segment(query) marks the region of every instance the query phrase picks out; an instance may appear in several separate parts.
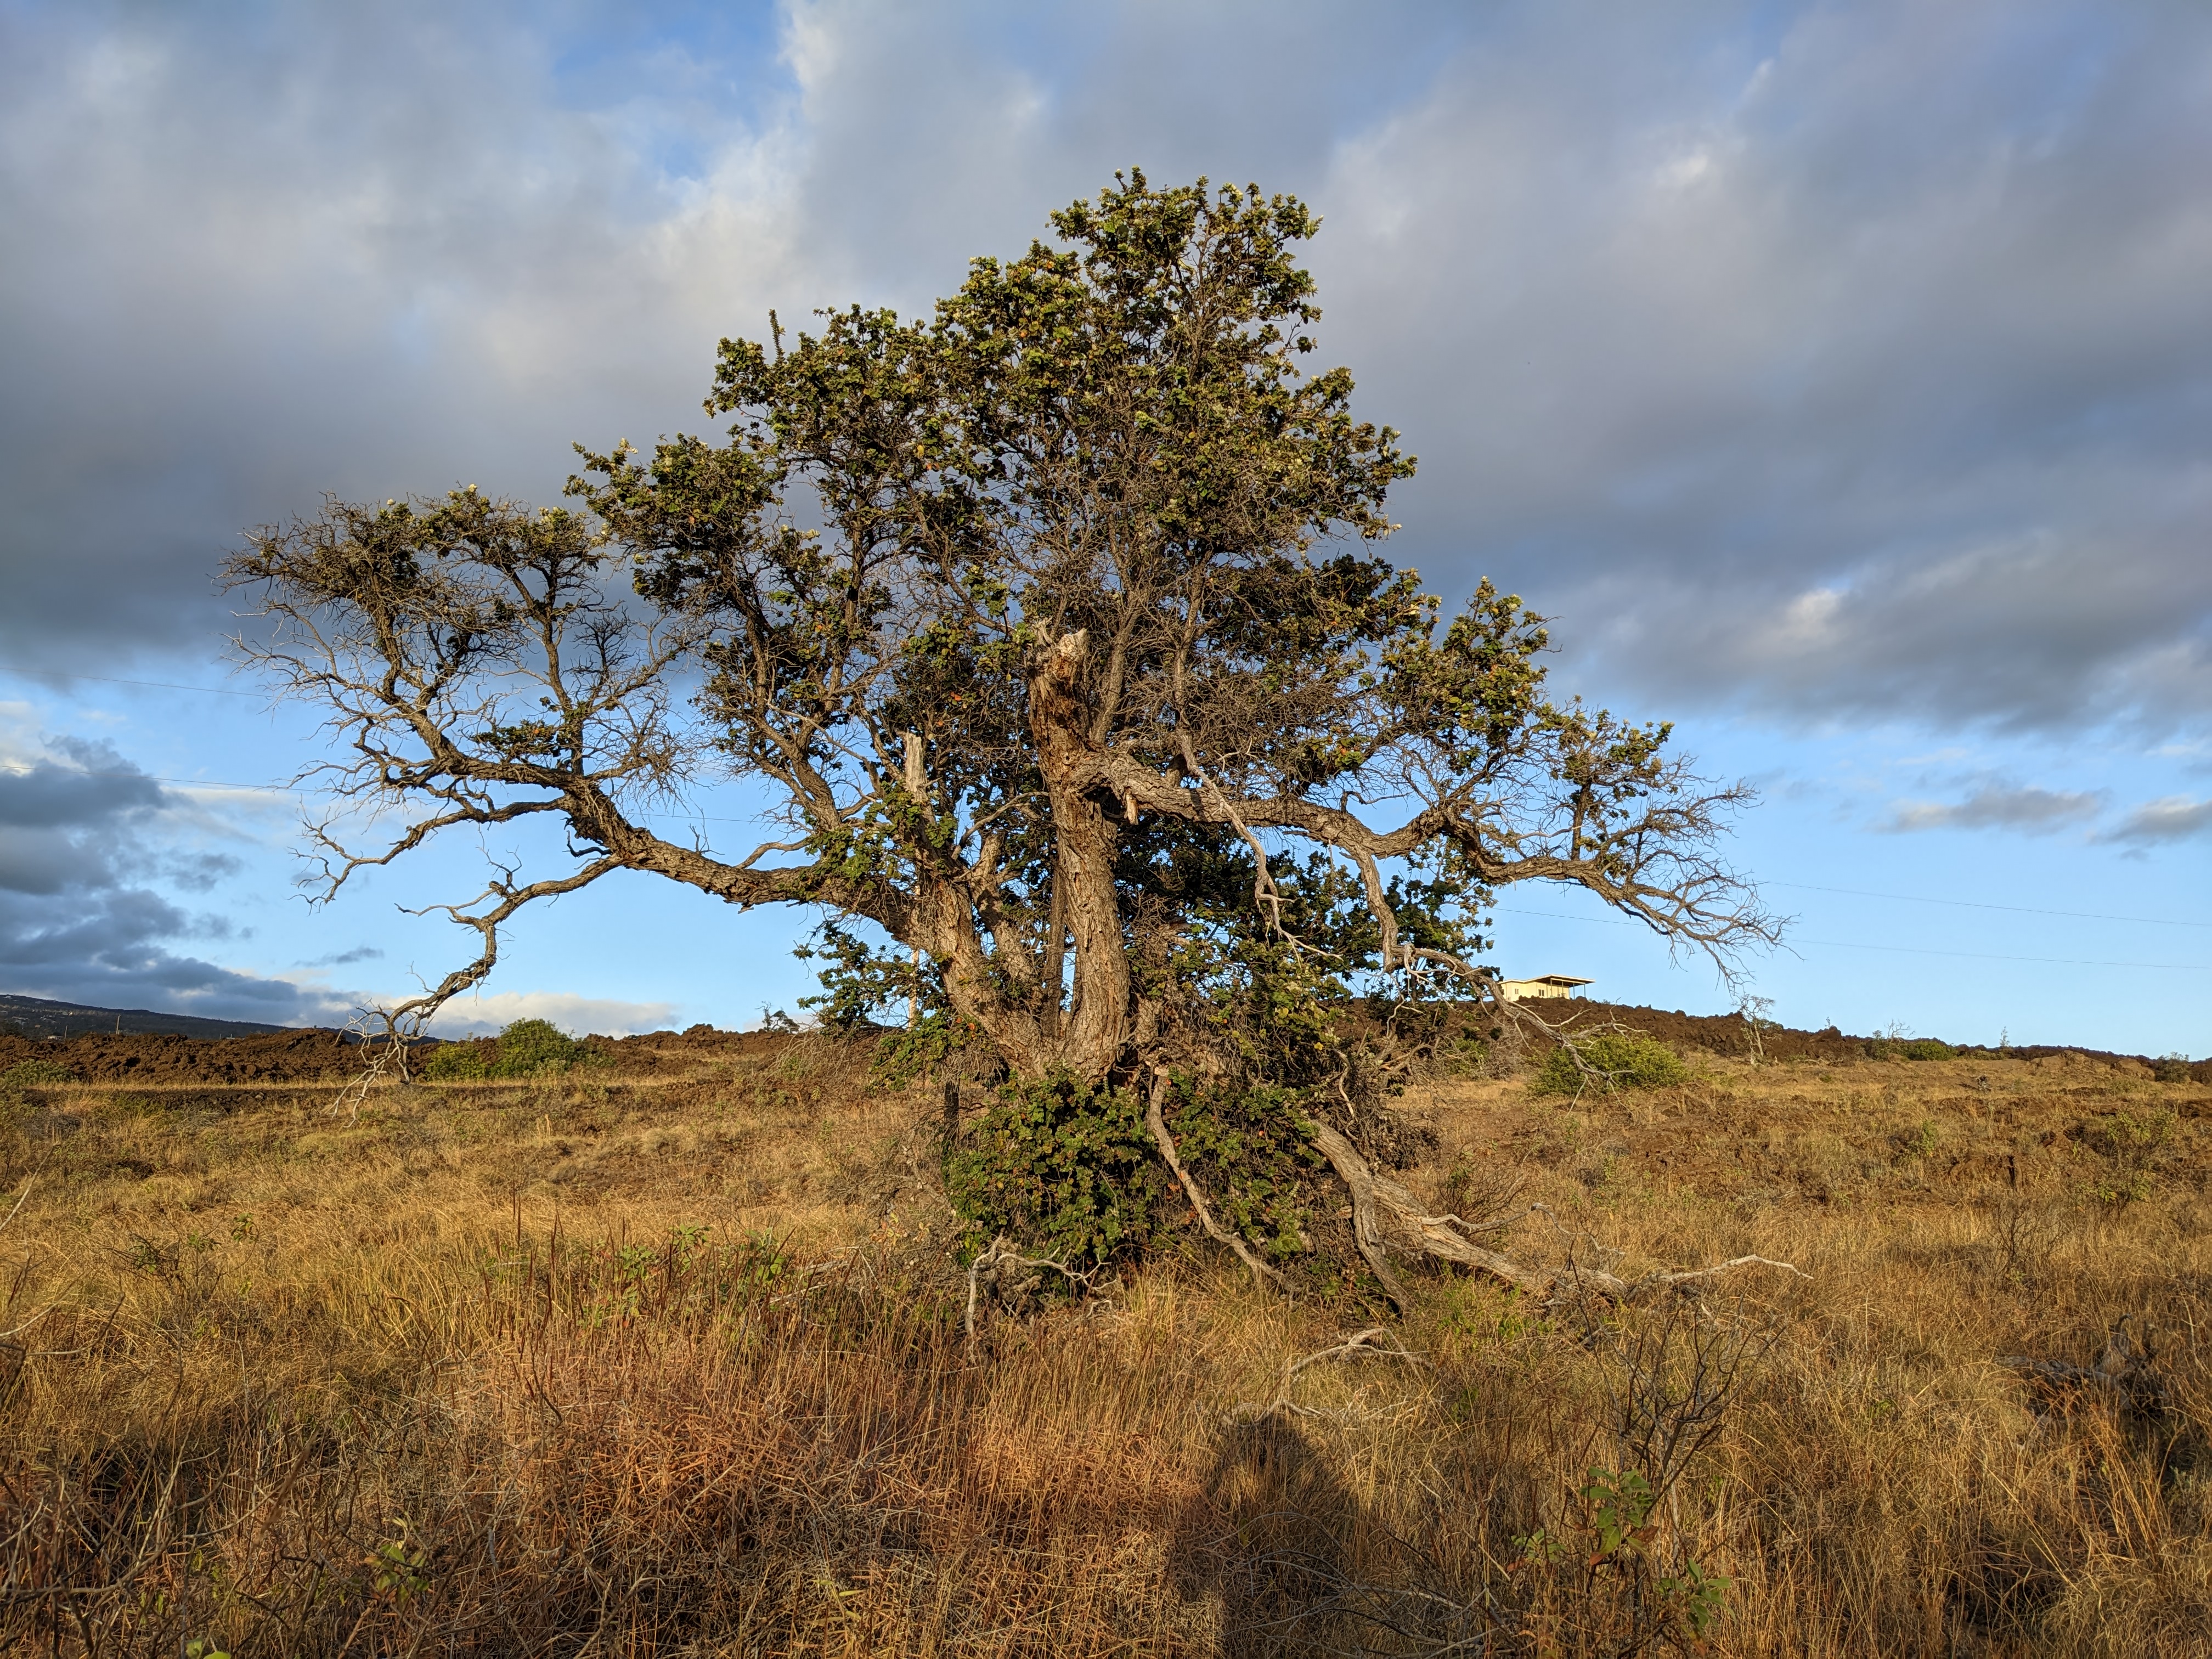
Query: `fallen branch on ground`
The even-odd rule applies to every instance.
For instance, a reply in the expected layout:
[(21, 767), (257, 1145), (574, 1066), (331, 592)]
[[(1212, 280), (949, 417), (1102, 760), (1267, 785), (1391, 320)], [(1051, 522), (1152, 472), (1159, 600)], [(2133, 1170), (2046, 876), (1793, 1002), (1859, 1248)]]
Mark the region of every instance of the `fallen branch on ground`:
[(1332, 1346), (1306, 1355), (1289, 1358), (1285, 1360), (1273, 1398), (1263, 1406), (1242, 1401), (1224, 1413), (1231, 1422), (1253, 1424), (1280, 1412), (1316, 1418), (1333, 1418), (1340, 1414), (1296, 1404), (1288, 1398), (1296, 1378), (1310, 1367), (1324, 1361), (1371, 1357), (1395, 1358), (1416, 1366), (1425, 1366), (1428, 1362), (1399, 1346), (1382, 1345), (1388, 1328), (1377, 1326), (1360, 1330)]
[(973, 1260), (969, 1269), (964, 1325), (965, 1338), (972, 1343), (976, 1334), (976, 1313), (980, 1286), (983, 1282), (1000, 1283), (1010, 1271), (1046, 1269), (1060, 1273), (1073, 1283), (1091, 1288), (1091, 1275), (1048, 1258), (1030, 1258), (1020, 1255), (1002, 1234)]
[(2165, 1385), (2158, 1372), (2154, 1327), (2145, 1321), (2139, 1338), (2130, 1328), (2136, 1316), (2124, 1316), (2112, 1330), (2104, 1351), (2094, 1368), (2023, 1356), (2002, 1356), (1996, 1363), (2057, 1394), (2087, 1393), (2151, 1416), (2165, 1409)]
[(1749, 1255), (1698, 1269), (1654, 1271), (1631, 1280), (1571, 1262), (1558, 1274), (1529, 1268), (1470, 1240), (1455, 1228), (1468, 1225), (1455, 1216), (1430, 1214), (1408, 1188), (1376, 1172), (1344, 1133), (1316, 1119), (1312, 1139), (1352, 1193), (1355, 1232), (1362, 1255), (1401, 1313), (1408, 1308), (1408, 1294), (1387, 1261), (1389, 1241), (1383, 1226), (1387, 1218), (1401, 1239), (1411, 1243), (1420, 1253), (1484, 1272), (1547, 1303), (1556, 1300), (1564, 1279), (1580, 1293), (1593, 1293), (1620, 1305), (1639, 1305), (1735, 1268), (1757, 1265), (1778, 1269), (1802, 1279), (1810, 1278), (1791, 1264)]

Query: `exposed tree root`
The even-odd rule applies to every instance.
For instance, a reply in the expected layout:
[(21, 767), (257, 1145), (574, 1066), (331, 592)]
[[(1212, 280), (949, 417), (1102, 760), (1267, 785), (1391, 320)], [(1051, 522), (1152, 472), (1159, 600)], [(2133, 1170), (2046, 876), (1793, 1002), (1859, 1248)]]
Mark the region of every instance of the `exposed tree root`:
[(1604, 1271), (1573, 1264), (1555, 1275), (1528, 1268), (1469, 1240), (1460, 1230), (1471, 1225), (1458, 1216), (1429, 1214), (1408, 1188), (1374, 1171), (1346, 1136), (1324, 1122), (1314, 1121), (1314, 1140), (1352, 1194), (1355, 1231), (1362, 1255), (1401, 1313), (1408, 1309), (1408, 1295), (1386, 1259), (1392, 1243), (1489, 1274), (1550, 1304), (1570, 1290), (1623, 1305), (1639, 1305), (1741, 1267), (1765, 1266), (1808, 1278), (1792, 1265), (1757, 1255), (1744, 1255), (1698, 1270), (1655, 1271), (1628, 1281)]
[(985, 1282), (996, 1285), (1012, 1273), (1029, 1270), (1048, 1270), (1064, 1275), (1071, 1283), (1089, 1289), (1092, 1285), (1091, 1275), (1048, 1258), (1031, 1258), (1020, 1255), (1002, 1234), (971, 1262), (968, 1274), (964, 1328), (965, 1339), (972, 1343), (976, 1335), (976, 1319), (980, 1288)]
[(1343, 1415), (1293, 1403), (1289, 1397), (1297, 1376), (1311, 1366), (1325, 1361), (1367, 1357), (1395, 1358), (1416, 1366), (1425, 1365), (1428, 1362), (1395, 1345), (1386, 1346), (1387, 1328), (1376, 1326), (1358, 1331), (1331, 1347), (1285, 1359), (1273, 1398), (1264, 1405), (1241, 1401), (1226, 1413), (1230, 1421), (1246, 1424), (1257, 1422), (1280, 1412), (1310, 1417), (1337, 1419)]
[(1349, 1190), (1352, 1203), (1355, 1237), (1364, 1259), (1401, 1313), (1408, 1309), (1408, 1293), (1387, 1260), (1388, 1244), (1382, 1223), (1384, 1215), (1418, 1242), (1423, 1252), (1484, 1271), (1536, 1294), (1549, 1289), (1550, 1280), (1471, 1242), (1453, 1229), (1458, 1217), (1428, 1215), (1410, 1190), (1395, 1182), (1375, 1173), (1348, 1138), (1326, 1122), (1313, 1121), (1314, 1140)]
[(2086, 1395), (2154, 1418), (2166, 1407), (2166, 1389), (2158, 1368), (2154, 1329), (2145, 1321), (2139, 1336), (2130, 1329), (2135, 1316), (2124, 1316), (2112, 1332), (2103, 1352), (2094, 1368), (2022, 1356), (2002, 1356), (1997, 1362), (2057, 1395)]
[(1146, 1122), (1162, 1158), (1177, 1179), (1208, 1237), (1229, 1246), (1259, 1280), (1283, 1288), (1280, 1273), (1262, 1261), (1235, 1232), (1223, 1227), (1214, 1218), (1198, 1184), (1180, 1159), (1164, 1120), (1163, 1103), (1168, 1085), (1164, 1073), (1156, 1074), (1147, 1101)]

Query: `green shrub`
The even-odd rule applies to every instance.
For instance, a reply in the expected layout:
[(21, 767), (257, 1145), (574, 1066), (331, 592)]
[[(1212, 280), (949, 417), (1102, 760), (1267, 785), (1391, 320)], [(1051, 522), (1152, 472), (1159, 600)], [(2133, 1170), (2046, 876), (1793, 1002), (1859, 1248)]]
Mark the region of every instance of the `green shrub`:
[(1957, 1058), (1960, 1051), (1936, 1039), (1906, 1039), (1891, 1036), (1871, 1039), (1867, 1045), (1867, 1057), (1878, 1060), (1901, 1060), (1917, 1061), (1944, 1060)]
[(73, 1072), (65, 1065), (43, 1059), (33, 1059), (19, 1062), (0, 1075), (0, 1108), (14, 1108), (25, 1104), (27, 1089), (70, 1084), (77, 1080)]
[(489, 1077), (497, 1059), (496, 1043), (489, 1039), (444, 1043), (434, 1050), (421, 1070), (423, 1078), (444, 1081), (471, 1080)]
[(978, 1126), (975, 1143), (949, 1154), (945, 1169), (948, 1198), (965, 1225), (964, 1249), (970, 1255), (1000, 1233), (1036, 1242), (1056, 1259), (1079, 1268), (1133, 1255), (1150, 1238), (1161, 1182), (1142, 1105), (1134, 1091), (1084, 1085), (1063, 1075), (1037, 1082), (1007, 1084)]
[(1601, 1033), (1581, 1040), (1576, 1044), (1591, 1073), (1582, 1071), (1565, 1047), (1553, 1049), (1531, 1086), (1536, 1094), (1577, 1095), (1589, 1090), (1602, 1092), (1661, 1088), (1686, 1082), (1689, 1070), (1674, 1049), (1656, 1039), (1638, 1034)]
[(1201, 1088), (1185, 1076), (1175, 1079), (1166, 1112), (1181, 1160), (1192, 1170), (1219, 1218), (1279, 1266), (1311, 1248), (1306, 1225), (1318, 1201), (1314, 1182), (1328, 1181), (1327, 1158), (1314, 1146), (1295, 1091), (1275, 1086)]
[(579, 1066), (597, 1063), (597, 1058), (583, 1042), (569, 1037), (544, 1019), (525, 1019), (510, 1024), (495, 1040), (482, 1039), (442, 1045), (422, 1069), (426, 1079), (450, 1081), (540, 1077), (562, 1074)]
[(0, 1075), (0, 1091), (13, 1092), (25, 1088), (71, 1084), (78, 1080), (75, 1073), (67, 1065), (43, 1059), (33, 1059), (19, 1062)]

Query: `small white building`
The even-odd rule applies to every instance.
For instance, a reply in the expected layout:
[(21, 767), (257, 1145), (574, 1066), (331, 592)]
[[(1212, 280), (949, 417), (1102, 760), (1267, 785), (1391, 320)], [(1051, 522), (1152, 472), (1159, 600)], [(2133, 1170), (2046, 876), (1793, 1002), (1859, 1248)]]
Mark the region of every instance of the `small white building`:
[(1501, 981), (1500, 989), (1504, 1000), (1510, 1002), (1543, 999), (1565, 999), (1578, 995), (1581, 988), (1593, 982), (1592, 979), (1555, 974), (1525, 979)]

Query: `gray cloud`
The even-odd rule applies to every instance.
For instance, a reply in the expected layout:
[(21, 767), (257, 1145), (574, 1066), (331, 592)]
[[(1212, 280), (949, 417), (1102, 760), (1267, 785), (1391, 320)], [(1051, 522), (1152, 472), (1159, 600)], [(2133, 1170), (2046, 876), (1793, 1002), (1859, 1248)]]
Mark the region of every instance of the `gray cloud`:
[(0, 770), (0, 829), (50, 830), (104, 822), (163, 806), (167, 799), (159, 783), (125, 760), (111, 744), (64, 735), (46, 739), (47, 753), (17, 771)]
[(2212, 799), (2196, 800), (2185, 796), (2172, 796), (2148, 802), (2135, 809), (2100, 839), (2115, 843), (2143, 847), (2170, 843), (2201, 837), (2212, 837)]
[[(1431, 467), (1406, 501), (1409, 537), (1431, 570), (1489, 568), (1568, 620), (1561, 637), (1599, 673), (1650, 691), (1820, 720), (1864, 714), (2075, 729), (2125, 712), (2164, 726), (2212, 711), (2212, 482), (2193, 456), (2212, 372), (2212, 231), (2194, 158), (2212, 144), (2212, 15), (2148, 9), (1974, 4), (1808, 9), (1785, 15), (1771, 39), (1727, 38), (1697, 53), (1679, 20), (1620, 30), (1575, 28), (1569, 7), (1498, 57), (1469, 52), (1419, 107), (1348, 151), (1332, 184), (1352, 188), (1352, 249), (1329, 252), (1336, 305), (1376, 400), (1412, 430)], [(1425, 359), (1391, 350), (1392, 316), (1413, 315), (1434, 335)]]
[(2104, 795), (2095, 792), (2057, 792), (2035, 787), (2012, 787), (1985, 785), (1957, 802), (1900, 801), (1881, 828), (1897, 833), (1950, 829), (2003, 829), (2034, 833), (2052, 833), (2094, 817), (2103, 807)]
[(288, 982), (238, 972), (173, 948), (186, 940), (224, 939), (235, 932), (228, 917), (189, 912), (141, 880), (152, 872), (188, 889), (204, 889), (238, 866), (230, 854), (174, 848), (164, 837), (165, 821), (186, 805), (105, 743), (61, 735), (46, 739), (42, 753), (0, 772), (0, 985), (14, 991), (99, 1006), (163, 1006), (198, 1013), (283, 1023), (323, 1022), (343, 1015), (344, 1000)]
[(381, 948), (366, 945), (359, 945), (345, 951), (294, 964), (301, 969), (325, 969), (380, 959), (386, 954)]
[(0, 205), (12, 229), (0, 314), (15, 391), (0, 418), (11, 599), (0, 643), (18, 662), (206, 640), (219, 620), (204, 574), (243, 524), (310, 507), (320, 488), (374, 496), (462, 482), (543, 495), (566, 469), (566, 443), (693, 426), (714, 337), (851, 298), (917, 308), (956, 282), (969, 254), (1019, 248), (1055, 205), (1134, 161), (1164, 179), (1206, 172), (1299, 191), (1323, 210), (1324, 348), (1359, 372), (1364, 408), (1404, 428), (1425, 468), (1402, 497), (1401, 554), (1449, 591), (1487, 571), (1559, 616), (1578, 678), (1680, 703), (1735, 706), (1790, 723), (1872, 716), (2066, 731), (2124, 717), (2172, 731), (2212, 714), (2212, 481), (2197, 459), (2212, 370), (2212, 234), (2195, 160), (2212, 149), (2212, 12), (2038, 3), (1536, 6), (950, 8), (802, 3), (772, 23), (611, 27), (522, 9), (15, 9), (0, 28)]
[(125, 761), (110, 744), (67, 737), (47, 739), (45, 753), (15, 769), (0, 770), (0, 893), (48, 897), (78, 885), (109, 886), (116, 883), (126, 849), (123, 830), (167, 805), (167, 798), (159, 784)]
[(0, 890), (0, 980), (12, 991), (94, 1006), (152, 1006), (174, 1012), (284, 1024), (335, 1023), (343, 1020), (350, 1003), (287, 981), (241, 973), (172, 948), (172, 944), (201, 931), (195, 918), (147, 890), (78, 888), (46, 896)]
[(170, 853), (160, 860), (158, 868), (162, 877), (171, 884), (189, 891), (202, 893), (211, 891), (220, 883), (242, 874), (246, 867), (244, 861), (231, 854), (199, 851), (188, 853)]
[(741, 279), (750, 256), (720, 221), (694, 225), (694, 246), (662, 270), (652, 242), (684, 231), (683, 195), (605, 111), (566, 106), (546, 40), (494, 11), (210, 9), (195, 14), (98, 7), (12, 9), (0, 22), (0, 198), (15, 252), (0, 270), (0, 327), (14, 388), (0, 413), (10, 520), (0, 549), (14, 582), (0, 640), (16, 662), (75, 666), (82, 646), (211, 648), (226, 615), (210, 596), (209, 572), (245, 526), (312, 507), (323, 489), (368, 496), (466, 482), (545, 494), (565, 472), (569, 439), (667, 424), (697, 406), (715, 335), (683, 284)]

